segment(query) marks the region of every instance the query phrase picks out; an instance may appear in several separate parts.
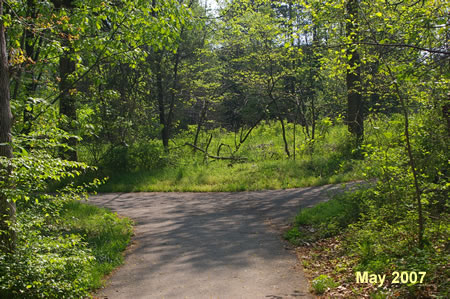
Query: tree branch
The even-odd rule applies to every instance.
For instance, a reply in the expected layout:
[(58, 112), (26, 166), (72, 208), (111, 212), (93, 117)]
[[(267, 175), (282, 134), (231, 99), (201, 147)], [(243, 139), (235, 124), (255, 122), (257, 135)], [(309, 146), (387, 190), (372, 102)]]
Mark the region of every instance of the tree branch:
[(202, 152), (209, 158), (220, 160), (230, 160), (234, 161), (247, 160), (247, 158), (241, 157), (237, 157), (231, 156), (227, 157), (211, 155), (205, 150), (197, 146), (190, 143), (186, 143), (183, 145), (188, 146), (189, 146), (197, 150)]

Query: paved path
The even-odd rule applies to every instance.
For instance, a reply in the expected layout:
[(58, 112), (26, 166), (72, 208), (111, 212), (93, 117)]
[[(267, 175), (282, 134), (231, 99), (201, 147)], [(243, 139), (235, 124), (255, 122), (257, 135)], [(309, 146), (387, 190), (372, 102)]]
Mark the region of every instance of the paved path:
[(117, 193), (100, 195), (91, 197), (91, 203), (109, 208), (136, 221), (135, 235), (124, 265), (113, 274), (106, 287), (98, 292), (97, 297), (110, 299), (133, 298), (218, 298), (222, 299), (255, 298), (311, 298), (306, 281), (293, 253), (281, 238), (280, 231), (293, 219), (299, 208), (309, 206), (328, 199), (329, 192), (335, 192), (341, 187), (334, 185), (318, 187), (285, 190), (225, 193)]

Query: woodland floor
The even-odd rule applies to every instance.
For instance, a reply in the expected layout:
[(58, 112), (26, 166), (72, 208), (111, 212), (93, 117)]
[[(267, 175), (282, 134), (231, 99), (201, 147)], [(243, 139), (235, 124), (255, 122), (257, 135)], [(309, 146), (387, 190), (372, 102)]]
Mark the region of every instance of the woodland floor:
[(110, 193), (91, 197), (91, 203), (109, 208), (121, 215), (128, 216), (136, 222), (135, 233), (131, 248), (127, 254), (124, 265), (111, 276), (105, 288), (98, 291), (97, 298), (297, 298), (311, 298), (308, 284), (294, 250), (287, 242), (283, 241), (281, 235), (301, 207), (307, 207), (329, 199), (331, 194), (342, 189), (340, 185), (325, 185), (327, 186), (270, 191), (204, 193)]

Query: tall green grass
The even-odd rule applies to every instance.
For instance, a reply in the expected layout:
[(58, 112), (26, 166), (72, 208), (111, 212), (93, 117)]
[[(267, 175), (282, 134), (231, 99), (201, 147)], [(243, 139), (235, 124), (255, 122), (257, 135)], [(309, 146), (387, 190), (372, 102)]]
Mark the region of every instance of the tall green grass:
[[(99, 165), (103, 174), (109, 177), (108, 183), (100, 188), (99, 192), (162, 191), (235, 191), (292, 188), (344, 182), (362, 178), (360, 163), (352, 151), (352, 142), (344, 125), (338, 121), (334, 126), (328, 118), (318, 124), (315, 139), (311, 140), (302, 130), (300, 126), (296, 127), (295, 160), (294, 155), (293, 124), (287, 124), (286, 129), (291, 155), (288, 159), (284, 149), (284, 145), (279, 124), (274, 122), (264, 123), (254, 129), (248, 140), (236, 150), (236, 145), (239, 141), (239, 133), (229, 132), (220, 128), (204, 132), (200, 136), (198, 144), (199, 148), (205, 148), (212, 133), (213, 137), (207, 151), (212, 155), (217, 155), (219, 147), (221, 146), (220, 156), (231, 156), (243, 158), (239, 161), (217, 160), (206, 157), (203, 152), (197, 151), (184, 143), (192, 143), (194, 131), (193, 127), (177, 135), (174, 139), (170, 152), (166, 153), (160, 144), (154, 141), (140, 141), (127, 148), (112, 150), (105, 160), (104, 164)], [(88, 151), (84, 150), (81, 155), (86, 162), (90, 160)]]
[(205, 165), (192, 165), (180, 166), (158, 170), (150, 170), (126, 173), (118, 173), (112, 176), (107, 184), (99, 188), (99, 192), (127, 192), (150, 191), (175, 191), (183, 192), (239, 191), (250, 190), (281, 189), (337, 183), (353, 180), (359, 177), (355, 170), (339, 173), (337, 168), (335, 172), (328, 169), (319, 169), (309, 161), (267, 161), (230, 165), (221, 161), (216, 161)]
[(120, 218), (114, 213), (106, 209), (83, 203), (76, 201), (65, 203), (64, 211), (62, 216), (64, 225), (67, 231), (81, 235), (89, 248), (94, 259), (90, 264), (88, 271), (90, 273), (89, 284), (89, 289), (97, 289), (101, 287), (103, 283), (104, 276), (110, 273), (115, 268), (123, 263), (123, 252), (130, 241), (132, 233), (132, 223), (130, 219), (126, 218)]

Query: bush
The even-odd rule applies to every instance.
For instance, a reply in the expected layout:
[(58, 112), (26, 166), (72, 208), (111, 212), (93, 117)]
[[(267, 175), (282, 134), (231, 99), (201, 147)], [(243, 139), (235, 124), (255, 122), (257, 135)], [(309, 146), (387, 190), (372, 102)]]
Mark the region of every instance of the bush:
[(89, 267), (94, 259), (90, 251), (81, 240), (80, 236), (73, 234), (59, 237), (53, 236), (43, 236), (34, 231), (29, 231), (25, 234), (23, 230), (16, 250), (13, 254), (0, 254), (0, 298), (80, 298), (88, 295), (89, 289), (90, 276)]
[(89, 285), (89, 289), (94, 289), (102, 286), (103, 276), (110, 273), (116, 267), (122, 264), (123, 258), (122, 254), (130, 240), (132, 233), (132, 223), (130, 219), (126, 218), (120, 218), (115, 214), (106, 209), (74, 201), (70, 201), (63, 206), (61, 229), (72, 234), (83, 235), (83, 240), (91, 251), (90, 252), (94, 259), (89, 265), (90, 276)]
[[(93, 288), (99, 286), (94, 275), (96, 271), (94, 266), (106, 262), (97, 260), (97, 250), (86, 236), (84, 231), (76, 229), (74, 224), (61, 217), (67, 209), (67, 203), (87, 197), (87, 187), (98, 185), (98, 179), (89, 184), (76, 186), (69, 182), (88, 169), (87, 164), (68, 161), (58, 158), (52, 151), (57, 153), (61, 145), (45, 141), (39, 137), (39, 146), (29, 143), (16, 149), (14, 159), (0, 158), (0, 194), (10, 200), (15, 201), (17, 205), (16, 222), (9, 226), (16, 231), (18, 236), (16, 247), (12, 253), (0, 251), (0, 298), (85, 298)], [(122, 250), (129, 239), (130, 229), (126, 221), (118, 221), (117, 216), (103, 213), (107, 223), (91, 223), (91, 229), (98, 229), (99, 224), (115, 231), (118, 223), (126, 224), (119, 226), (126, 231), (120, 233), (125, 236), (118, 249)], [(99, 237), (105, 238), (105, 236), (119, 239), (118, 234), (107, 234), (100, 230)], [(58, 189), (50, 192), (50, 186), (55, 185), (55, 181), (62, 182)], [(1, 170), (6, 168), (11, 162), (11, 174)], [(84, 213), (79, 222), (87, 217)]]
[(79, 298), (87, 295), (89, 290), (90, 273), (88, 269), (94, 258), (80, 235), (60, 231), (59, 216), (64, 199), (57, 196), (41, 196), (32, 202), (18, 202), (17, 222), (15, 226), (18, 235), (17, 246), (14, 253), (0, 253), (0, 298), (58, 298), (62, 297), (71, 298)]
[[(126, 145), (124, 144), (112, 146), (105, 153), (98, 166), (107, 171), (108, 172), (113, 172), (126, 171), (126, 172), (157, 169), (166, 166), (168, 159), (163, 147), (159, 141), (153, 140), (148, 141), (137, 141), (130, 145)], [(88, 156), (84, 159), (91, 160)]]
[(162, 145), (160, 141), (156, 140), (152, 140), (144, 142), (142, 141), (135, 142), (130, 148), (128, 152), (129, 170), (143, 170), (156, 169), (164, 167), (167, 163), (167, 159), (166, 154)]

